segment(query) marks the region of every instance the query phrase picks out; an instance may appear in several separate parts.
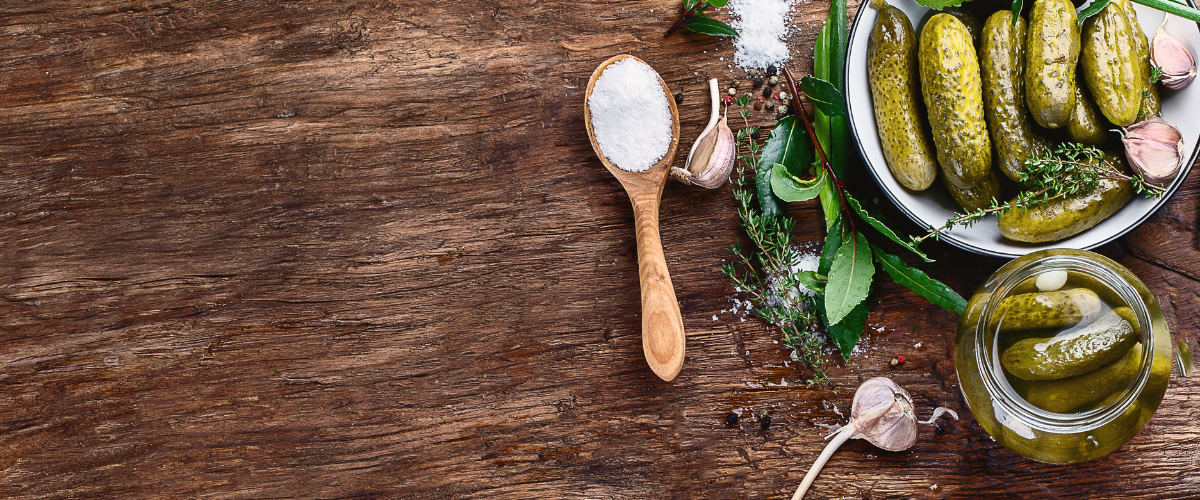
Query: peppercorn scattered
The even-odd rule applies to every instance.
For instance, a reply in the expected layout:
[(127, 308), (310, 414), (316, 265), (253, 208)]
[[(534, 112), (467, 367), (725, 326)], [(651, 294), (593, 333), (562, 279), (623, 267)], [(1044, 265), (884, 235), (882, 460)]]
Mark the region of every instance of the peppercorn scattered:
[(770, 76), (767, 81), (768, 85), (774, 86), (778, 84), (779, 80), (780, 79), (776, 76)]
[(737, 425), (738, 421), (738, 414), (731, 412), (725, 416), (725, 424), (730, 426)]
[(684, 99), (684, 94), (680, 92), (675, 94), (674, 93), (674, 98), (675, 102), (677, 105), (682, 103)]
[(761, 100), (755, 100), (752, 105), (754, 110), (758, 111), (762, 110), (763, 106), (763, 101)]
[(904, 356), (898, 356), (891, 359), (890, 364), (892, 366), (897, 366), (902, 364), (906, 361)]
[(776, 66), (772, 65), (769, 65), (766, 69), (766, 75), (769, 76), (773, 76), (777, 75), (778, 72)]
[[(754, 129), (750, 134), (751, 138), (756, 140), (760, 138), (761, 137), (761, 133), (759, 129)], [(758, 104), (758, 108), (761, 108), (761, 104), (755, 103)]]
[(732, 96), (736, 95), (737, 91), (736, 88), (732, 87), (731, 87), (727, 89), (727, 94), (731, 96)]
[(760, 425), (761, 429), (766, 430), (770, 427), (772, 420), (770, 416), (768, 415), (766, 410), (762, 410), (760, 414)]
[(772, 91), (773, 90), (769, 87), (764, 87), (762, 92), (762, 96), (765, 98), (767, 97), (771, 97)]
[(722, 98), (722, 102), (726, 104), (732, 104), (734, 101), (734, 97), (731, 95), (727, 95)]
[(763, 77), (755, 76), (753, 79), (753, 88), (757, 88), (762, 86), (764, 82), (762, 78)]
[(776, 107), (776, 112), (781, 115), (787, 114), (789, 111), (789, 106), (780, 105)]

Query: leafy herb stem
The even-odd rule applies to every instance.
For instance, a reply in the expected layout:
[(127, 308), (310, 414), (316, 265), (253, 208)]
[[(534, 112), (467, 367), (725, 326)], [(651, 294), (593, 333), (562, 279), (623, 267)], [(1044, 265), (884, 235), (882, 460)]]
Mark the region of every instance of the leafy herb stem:
[(680, 17), (664, 34), (664, 38), (669, 36), (674, 32), (684, 25), (687, 20), (697, 13), (710, 6), (707, 2), (701, 1), (693, 5), (690, 9), (686, 9), (684, 13)]
[(793, 112), (802, 120), (813, 145), (818, 154), (821, 166), (830, 176), (835, 191), (838, 195), (845, 218), (850, 224), (851, 233), (856, 233), (854, 225), (854, 218), (850, 207), (846, 201), (844, 193), (845, 185), (835, 173), (816, 135), (809, 119), (799, 102), (799, 88), (787, 67), (781, 68), (792, 94), (794, 98)]

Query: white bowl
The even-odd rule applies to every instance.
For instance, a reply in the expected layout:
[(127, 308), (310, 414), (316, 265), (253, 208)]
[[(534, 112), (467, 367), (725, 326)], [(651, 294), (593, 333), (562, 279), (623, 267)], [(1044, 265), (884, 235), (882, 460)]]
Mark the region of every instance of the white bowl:
[[(1200, 80), (1175, 92), (1161, 87), (1162, 117), (1182, 131), (1186, 147), (1190, 149), (1186, 163), (1163, 197), (1152, 199), (1138, 195), (1121, 210), (1090, 229), (1068, 239), (1042, 244), (1021, 243), (1002, 238), (993, 215), (971, 227), (958, 226), (941, 234), (940, 239), (972, 253), (1001, 257), (1015, 257), (1046, 248), (1092, 249), (1116, 239), (1150, 217), (1182, 183), (1200, 154)], [(907, 190), (893, 178), (884, 160), (872, 107), (866, 64), (868, 39), (878, 13), (865, 0), (860, 6), (849, 36), (845, 74), (847, 104), (851, 129), (867, 167), (888, 197), (915, 222), (923, 228), (940, 227), (960, 209), (939, 181), (925, 191), (918, 192)], [(1166, 29), (1195, 54), (1200, 46), (1200, 31), (1195, 23), (1173, 16)], [(1134, 3), (1143, 30), (1152, 37), (1165, 14)], [(887, 0), (907, 15), (916, 29), (918, 22), (929, 9), (911, 0)]]

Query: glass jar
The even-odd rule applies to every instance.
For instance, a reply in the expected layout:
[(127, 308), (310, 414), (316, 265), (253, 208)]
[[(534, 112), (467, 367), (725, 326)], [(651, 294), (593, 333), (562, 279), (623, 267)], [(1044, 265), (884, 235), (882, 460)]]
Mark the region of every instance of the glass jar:
[[(1016, 453), (1038, 461), (1058, 464), (1075, 463), (1096, 459), (1117, 449), (1140, 431), (1157, 409), (1164, 395), (1172, 366), (1172, 347), (1166, 321), (1156, 300), (1141, 281), (1127, 269), (1111, 259), (1091, 252), (1068, 249), (1049, 249), (1035, 252), (1009, 262), (992, 275), (970, 299), (962, 317), (956, 340), (955, 361), (961, 389), (969, 409), (979, 423), (995, 440)], [(1133, 379), (1128, 385), (1116, 381), (1115, 390), (1101, 400), (1067, 410), (1048, 411), (1027, 401), (1031, 394), (1028, 384), (1006, 373), (1001, 361), (1001, 347), (1000, 318), (992, 319), (1001, 301), (1007, 297), (1030, 293), (1039, 301), (1046, 300), (1036, 283), (1037, 277), (1049, 271), (1066, 271), (1069, 277), (1063, 291), (1076, 287), (1087, 288), (1099, 294), (1105, 304), (1128, 307), (1136, 321), (1135, 332), (1140, 332), (1140, 348), (1129, 348), (1127, 357), (1112, 364), (1129, 362), (1124, 380)], [(1035, 339), (1042, 350), (1046, 339)], [(1082, 375), (1073, 379), (1091, 382)]]

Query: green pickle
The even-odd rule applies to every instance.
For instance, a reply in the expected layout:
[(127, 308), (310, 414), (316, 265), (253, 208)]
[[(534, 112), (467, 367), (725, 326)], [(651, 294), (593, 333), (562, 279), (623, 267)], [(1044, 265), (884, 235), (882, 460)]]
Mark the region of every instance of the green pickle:
[(1003, 10), (990, 16), (983, 27), (979, 52), (982, 86), (987, 123), (995, 149), (996, 163), (1007, 177), (1018, 182), (1026, 160), (1033, 156), (1044, 156), (1050, 149), (1049, 143), (1035, 133), (1027, 112), (1024, 84), (1026, 25), (1024, 18), (1018, 17), (1014, 25), (1011, 11)]
[(1025, 87), (1027, 103), (1032, 116), (1039, 125), (1046, 128), (1059, 128), (1067, 125), (1074, 107), (1076, 76), (1076, 67), (1081, 49), (1080, 35), (1075, 8), (1071, 3), (1064, 0), (1035, 0), (1030, 14), (1026, 50)]
[(1128, 307), (1112, 311), (1087, 325), (1052, 338), (1036, 338), (1023, 340), (1004, 351), (1001, 357), (1001, 364), (1010, 375), (1025, 380), (1056, 380), (1086, 374), (1114, 361), (1129, 351), (1138, 339), (1137, 323)]
[(1098, 316), (1104, 306), (1099, 296), (1091, 290), (1083, 288), (1065, 290), (1022, 294), (1007, 297), (1001, 301), (993, 315), (992, 326), (1002, 332), (1054, 328), (1076, 325), (1083, 321), (1090, 321)]
[(1073, 141), (1089, 145), (1099, 146), (1103, 144), (1107, 137), (1108, 123), (1097, 108), (1084, 86), (1076, 86), (1076, 94), (1075, 109), (1071, 119), (1066, 128), (1068, 137)]
[(1124, 389), (1133, 381), (1139, 370), (1142, 358), (1142, 344), (1136, 343), (1122, 357), (1094, 371), (1073, 377), (1057, 380), (1043, 381), (1032, 385), (1025, 399), (1030, 403), (1044, 410), (1059, 413), (1066, 413), (1088, 404), (1096, 402)]
[(925, 121), (917, 62), (917, 37), (907, 16), (897, 8), (884, 4), (879, 11), (879, 16), (871, 32), (868, 48), (868, 71), (875, 117), (885, 161), (896, 180), (906, 188), (916, 191), (927, 189), (936, 178), (937, 166), (933, 144)]
[(938, 161), (945, 179), (961, 189), (969, 189), (985, 181), (992, 173), (991, 144), (985, 120), (979, 62), (969, 31), (959, 19), (949, 14), (936, 14), (927, 21), (920, 34), (918, 46), (918, 59), (921, 85)]
[(1136, 119), (1142, 103), (1142, 92), (1146, 79), (1142, 74), (1142, 64), (1137, 59), (1133, 32), (1123, 9), (1117, 5), (1110, 3), (1097, 14), (1086, 21), (1082, 32), (1081, 73), (1099, 109), (1110, 122), (1123, 127), (1131, 125)]
[(1153, 69), (1149, 54), (1149, 42), (1146, 35), (1139, 22), (1135, 11), (1130, 0), (1114, 0), (1115, 4), (1121, 7), (1127, 18), (1132, 31), (1135, 56), (1141, 66), (1140, 76), (1145, 83), (1140, 107), (1137, 120), (1141, 121), (1152, 116), (1159, 116), (1161, 112), (1161, 101), (1157, 82), (1150, 82), (1150, 76)]

